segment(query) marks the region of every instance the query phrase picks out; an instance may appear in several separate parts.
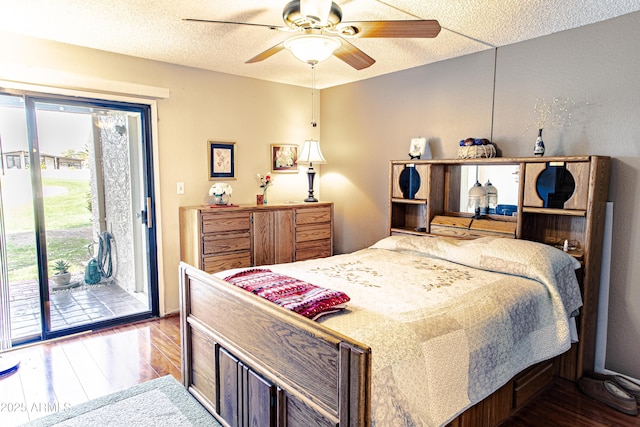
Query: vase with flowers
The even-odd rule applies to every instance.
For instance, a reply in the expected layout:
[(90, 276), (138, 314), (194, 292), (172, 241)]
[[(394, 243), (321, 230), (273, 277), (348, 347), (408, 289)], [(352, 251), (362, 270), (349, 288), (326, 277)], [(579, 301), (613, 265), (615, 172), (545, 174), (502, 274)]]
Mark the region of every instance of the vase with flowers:
[(545, 128), (570, 126), (572, 123), (572, 110), (576, 103), (569, 98), (561, 98), (555, 97), (549, 101), (544, 99), (537, 99), (535, 104), (533, 113), (535, 122), (535, 127), (538, 131), (538, 135), (534, 147), (534, 156), (543, 156), (545, 152), (545, 145), (542, 137), (542, 133)]
[(272, 185), (273, 183), (271, 175), (267, 174), (263, 175), (257, 173), (257, 177), (260, 183), (260, 188), (262, 189), (263, 195), (263, 204), (267, 204), (267, 191), (268, 187)]
[(232, 188), (229, 184), (225, 183), (215, 183), (210, 187), (209, 192), (208, 203), (211, 205), (229, 205), (231, 200)]

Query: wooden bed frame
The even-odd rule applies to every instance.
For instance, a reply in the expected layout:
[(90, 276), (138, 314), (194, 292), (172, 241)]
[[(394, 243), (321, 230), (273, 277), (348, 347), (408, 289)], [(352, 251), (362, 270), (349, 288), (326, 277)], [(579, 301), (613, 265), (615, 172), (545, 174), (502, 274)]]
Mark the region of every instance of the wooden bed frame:
[[(182, 308), (181, 315), (183, 385), (225, 426), (368, 426), (370, 422), (371, 349), (367, 346), (254, 295), (187, 264), (181, 263)], [(510, 382), (454, 420), (452, 426), (497, 425), (549, 384), (560, 367), (562, 357), (537, 364), (520, 373)]]
[[(224, 426), (370, 426), (371, 378), (371, 349), (366, 345), (271, 303), (185, 263), (180, 263), (182, 359), (183, 384)], [(463, 413), (451, 422), (451, 426), (490, 426), (499, 424), (552, 382), (555, 374), (575, 381), (593, 362), (593, 341), (597, 311), (599, 268), (602, 243), (603, 222), (609, 171), (609, 158), (582, 157), (574, 159), (591, 163), (591, 171), (586, 180), (589, 187), (589, 207), (583, 214), (586, 224), (582, 232), (591, 236), (594, 244), (586, 246), (584, 258), (590, 262), (582, 272), (584, 309), (579, 321), (580, 344), (574, 344), (565, 354), (533, 366), (520, 373), (496, 392)], [(535, 209), (534, 214), (546, 214), (543, 209)], [(541, 220), (533, 219), (538, 227)]]
[(234, 286), (189, 265), (180, 263), (181, 290), (181, 319), (183, 359), (183, 383), (198, 400), (222, 422), (232, 426), (241, 425), (270, 426), (356, 426), (369, 424), (369, 410), (371, 369), (370, 348), (314, 322)]

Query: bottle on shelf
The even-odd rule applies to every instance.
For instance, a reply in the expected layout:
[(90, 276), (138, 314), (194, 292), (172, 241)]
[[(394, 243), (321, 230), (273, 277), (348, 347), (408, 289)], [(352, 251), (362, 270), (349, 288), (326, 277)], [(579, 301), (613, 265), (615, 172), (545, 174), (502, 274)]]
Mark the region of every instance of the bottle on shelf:
[(545, 149), (544, 143), (542, 137), (542, 132), (543, 128), (539, 129), (538, 137), (537, 137), (534, 149), (534, 155), (539, 157), (544, 155)]

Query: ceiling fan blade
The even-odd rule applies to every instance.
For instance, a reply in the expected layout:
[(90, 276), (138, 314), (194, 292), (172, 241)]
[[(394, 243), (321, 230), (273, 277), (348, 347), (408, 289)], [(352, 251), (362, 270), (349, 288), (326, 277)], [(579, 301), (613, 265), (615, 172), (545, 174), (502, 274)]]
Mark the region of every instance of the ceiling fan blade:
[(221, 24), (240, 25), (251, 26), (264, 27), (272, 30), (292, 32), (290, 28), (273, 25), (265, 24), (249, 23), (245, 22), (225, 21), (211, 20), (192, 18), (183, 18), (183, 21), (195, 22), (212, 23)]
[(367, 68), (375, 63), (375, 60), (355, 46), (342, 38), (341, 41), (341, 46), (332, 54), (355, 69), (360, 70)]
[(397, 21), (355, 21), (342, 23), (336, 28), (339, 34), (346, 37), (365, 38), (435, 38), (439, 33), (441, 28), (437, 20), (399, 20)]
[(252, 58), (246, 61), (245, 63), (254, 63), (262, 61), (281, 51), (285, 49), (284, 46), (284, 42), (281, 42), (255, 56)]

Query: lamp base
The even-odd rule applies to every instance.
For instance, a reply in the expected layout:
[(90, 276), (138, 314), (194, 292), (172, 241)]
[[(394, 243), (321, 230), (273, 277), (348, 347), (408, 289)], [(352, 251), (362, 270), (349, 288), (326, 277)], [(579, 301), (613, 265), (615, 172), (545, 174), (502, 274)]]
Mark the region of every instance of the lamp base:
[(308, 176), (309, 189), (308, 190), (308, 197), (303, 201), (306, 202), (318, 202), (318, 201), (314, 196), (313, 184), (315, 175), (315, 171), (311, 163), (308, 172), (307, 171)]
[(472, 218), (473, 219), (482, 219), (484, 216), (485, 215), (481, 214), (481, 209), (476, 207), (475, 214)]

